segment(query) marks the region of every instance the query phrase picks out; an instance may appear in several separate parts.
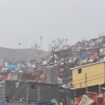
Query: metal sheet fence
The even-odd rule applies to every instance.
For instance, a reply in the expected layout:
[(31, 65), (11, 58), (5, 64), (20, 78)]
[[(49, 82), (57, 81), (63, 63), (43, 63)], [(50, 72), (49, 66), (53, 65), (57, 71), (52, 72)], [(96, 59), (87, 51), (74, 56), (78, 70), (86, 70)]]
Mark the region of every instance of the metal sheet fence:
[(0, 105), (35, 105), (35, 102), (0, 102)]
[(48, 102), (6, 102), (2, 101), (1, 100), (0, 105), (56, 105), (54, 103)]

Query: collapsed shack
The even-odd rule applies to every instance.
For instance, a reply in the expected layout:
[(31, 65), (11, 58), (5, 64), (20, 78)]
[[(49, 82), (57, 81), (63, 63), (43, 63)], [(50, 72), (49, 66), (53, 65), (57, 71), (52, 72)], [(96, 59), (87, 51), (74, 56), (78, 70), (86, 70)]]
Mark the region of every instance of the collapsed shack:
[(5, 101), (7, 97), (9, 100), (16, 101), (23, 101), (21, 100), (26, 101), (33, 102), (37, 101), (44, 102), (48, 102), (52, 100), (56, 100), (58, 103), (62, 102), (66, 105), (72, 98), (72, 96), (73, 96), (71, 91), (69, 90), (64, 89), (59, 86), (60, 85), (54, 84), (38, 83), (34, 82), (18, 81), (4, 81), (0, 83), (0, 100), (4, 100)]

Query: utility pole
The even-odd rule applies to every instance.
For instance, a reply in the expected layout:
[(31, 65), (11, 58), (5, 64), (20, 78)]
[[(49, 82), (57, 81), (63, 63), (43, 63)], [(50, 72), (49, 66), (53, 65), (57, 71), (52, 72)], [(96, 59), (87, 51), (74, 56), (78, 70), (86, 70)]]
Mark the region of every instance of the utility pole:
[(27, 81), (26, 83), (26, 100), (28, 103), (29, 99), (29, 85)]
[(87, 84), (87, 73), (85, 73), (85, 87), (86, 93), (88, 91)]
[(104, 84), (105, 82), (105, 61), (104, 63)]
[(98, 89), (99, 89), (98, 92), (101, 93), (101, 84), (99, 84)]
[(38, 84), (37, 87), (37, 101), (40, 101), (40, 84)]

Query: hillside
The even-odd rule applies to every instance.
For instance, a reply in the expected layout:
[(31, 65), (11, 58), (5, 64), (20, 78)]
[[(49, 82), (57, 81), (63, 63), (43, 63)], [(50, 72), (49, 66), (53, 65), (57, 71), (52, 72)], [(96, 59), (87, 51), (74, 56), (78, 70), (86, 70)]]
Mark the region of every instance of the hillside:
[(0, 60), (10, 61), (13, 62), (11, 61), (15, 62), (26, 61), (32, 59), (37, 59), (39, 54), (40, 58), (40, 59), (45, 58), (48, 56), (48, 52), (44, 51), (34, 51), (36, 50), (29, 48), (31, 49), (12, 49), (0, 47)]

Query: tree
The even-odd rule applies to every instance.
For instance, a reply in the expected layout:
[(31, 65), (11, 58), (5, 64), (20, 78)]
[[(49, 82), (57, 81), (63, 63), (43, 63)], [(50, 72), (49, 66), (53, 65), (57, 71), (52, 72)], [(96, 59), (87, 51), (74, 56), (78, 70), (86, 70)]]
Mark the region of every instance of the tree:
[(51, 43), (50, 45), (49, 43), (49, 47), (52, 52), (52, 50), (55, 51), (59, 51), (64, 49), (65, 48), (69, 47), (68, 40), (69, 39), (55, 39), (57, 40), (53, 40)]
[[(63, 76), (63, 80), (68, 82), (69, 80), (66, 79), (70, 76), (68, 72), (69, 72), (69, 68), (67, 58), (69, 60), (70, 55), (71, 57), (71, 48), (68, 41), (70, 40), (66, 39), (55, 39), (57, 40), (53, 40), (49, 46), (49, 48), (53, 58), (56, 57), (54, 55), (56, 54), (58, 56), (57, 67), (58, 77), (59, 75), (62, 79), (62, 74)], [(61, 65), (62, 58), (63, 60), (62, 64), (63, 62), (63, 65)], [(64, 70), (63, 71), (61, 70), (63, 67)], [(53, 65), (55, 63), (53, 60)]]
[(40, 50), (40, 45), (39, 45), (35, 43), (32, 45), (32, 49), (34, 49), (35, 53), (35, 57), (37, 62), (39, 62), (39, 58), (41, 49)]
[[(68, 39), (56, 39), (56, 40), (54, 40), (51, 42), (51, 44), (49, 44), (49, 49), (50, 49), (50, 51), (53, 57), (54, 57), (54, 54), (58, 54), (59, 60), (61, 59), (60, 52), (62, 55), (64, 55), (63, 59), (64, 58), (64, 63), (66, 59), (70, 55), (70, 51), (72, 51), (70, 50), (70, 46), (68, 41), (69, 41)], [(62, 54), (64, 52), (64, 54)], [(58, 53), (59, 53), (59, 54)]]

